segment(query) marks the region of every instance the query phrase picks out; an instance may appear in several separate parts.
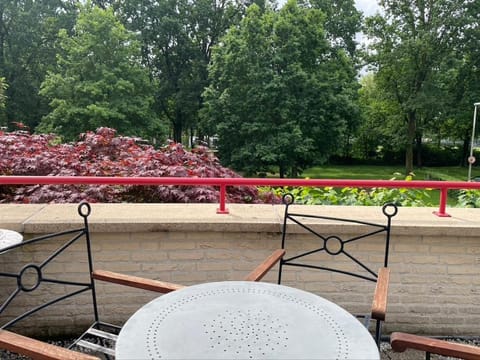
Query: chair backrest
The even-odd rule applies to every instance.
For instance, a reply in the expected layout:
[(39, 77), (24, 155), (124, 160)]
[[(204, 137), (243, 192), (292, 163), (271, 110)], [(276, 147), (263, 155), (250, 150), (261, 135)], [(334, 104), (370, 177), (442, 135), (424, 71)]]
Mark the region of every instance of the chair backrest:
[[(387, 204), (382, 207), (383, 214), (386, 218), (386, 222), (381, 224), (358, 220), (317, 215), (317, 211), (293, 212), (291, 207), (294, 203), (294, 196), (286, 193), (283, 198), (285, 209), (282, 233), (282, 249), (286, 249), (286, 254), (280, 263), (279, 270), (278, 283), (282, 282), (282, 271), (285, 266), (293, 266), (328, 271), (355, 277), (373, 282), (377, 282), (379, 266), (388, 267), (391, 221), (398, 211), (395, 204)], [(383, 264), (374, 268), (369, 261), (355, 254), (355, 245), (365, 239), (382, 236), (383, 246), (382, 254), (383, 258)], [(297, 224), (305, 234), (311, 236), (311, 246), (307, 249), (298, 249), (298, 239), (292, 239), (292, 233), (288, 231), (291, 224)], [(354, 224), (359, 225), (358, 230), (361, 234), (351, 235), (344, 235), (325, 233), (322, 229), (336, 225), (345, 225)], [(347, 261), (332, 261), (341, 257)], [(355, 270), (351, 270), (353, 262)], [(308, 207), (311, 211), (315, 207)], [(323, 254), (322, 260), (318, 257)], [(320, 261), (328, 260), (324, 263)]]
[[(94, 322), (98, 322), (98, 314), (94, 283), (92, 277), (93, 265), (88, 224), (88, 217), (92, 211), (89, 203), (81, 203), (78, 207), (78, 213), (83, 219), (83, 225), (79, 228), (36, 237), (3, 249), (0, 255), (0, 283), (2, 288), (0, 302), (0, 329), (12, 328), (22, 320), (31, 316), (59, 302), (82, 295), (91, 298)], [(70, 266), (74, 266), (79, 278), (69, 278), (62, 269), (66, 270)], [(71, 330), (75, 332), (75, 323)], [(25, 329), (32, 325), (26, 324)]]

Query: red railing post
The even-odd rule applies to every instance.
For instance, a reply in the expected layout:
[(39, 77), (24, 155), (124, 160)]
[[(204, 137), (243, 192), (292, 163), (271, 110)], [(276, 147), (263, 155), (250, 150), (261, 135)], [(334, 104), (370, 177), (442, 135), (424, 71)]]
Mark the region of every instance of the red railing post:
[(219, 202), (220, 207), (217, 210), (217, 214), (228, 214), (229, 212), (227, 208), (226, 210), (226, 186), (225, 184), (221, 184), (220, 187), (220, 204)]
[(447, 201), (448, 195), (448, 188), (444, 187), (443, 186), (440, 190), (440, 200), (439, 209), (438, 211), (434, 211), (434, 214), (440, 217), (450, 217), (450, 215), (449, 214), (445, 212), (446, 208)]

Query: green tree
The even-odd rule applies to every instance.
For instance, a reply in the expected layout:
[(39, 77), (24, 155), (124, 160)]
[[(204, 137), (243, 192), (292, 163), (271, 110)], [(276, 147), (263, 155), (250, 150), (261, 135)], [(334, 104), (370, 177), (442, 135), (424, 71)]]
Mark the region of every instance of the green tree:
[(6, 81), (4, 77), (0, 77), (0, 109), (2, 109), (5, 107), (6, 97), (5, 92), (8, 87)]
[(453, 49), (457, 47), (463, 41), (466, 29), (470, 28), (474, 15), (469, 8), (474, 5), (474, 0), (448, 0), (426, 1), (394, 0), (381, 0), (379, 4), (383, 5), (384, 17), (378, 16), (367, 19), (367, 32), (373, 41), (372, 48), (372, 59), (377, 68), (377, 77), (376, 82), (389, 97), (398, 104), (406, 126), (405, 157), (406, 174), (411, 172), (413, 168), (414, 144), (419, 135), (419, 121), (423, 118), (432, 116), (431, 110), (435, 103), (441, 103), (443, 95), (435, 85), (439, 67), (450, 58)]
[[(463, 143), (461, 157), (458, 164), (467, 165), (467, 159), (470, 149), (470, 144), (472, 133), (472, 121), (474, 109), (473, 104), (480, 102), (480, 49), (478, 45), (480, 41), (480, 24), (477, 17), (477, 23), (473, 26), (469, 26), (465, 31), (465, 38), (463, 43), (456, 47), (450, 61), (443, 65), (440, 83), (444, 91), (448, 96), (442, 111), (443, 116), (439, 126), (441, 135), (455, 140), (459, 140)], [(476, 2), (470, 8), (470, 14), (476, 14), (480, 13), (480, 3)], [(478, 126), (475, 133), (477, 137), (479, 133)]]
[(152, 75), (158, 82), (155, 94), (157, 114), (170, 121), (173, 139), (178, 142), (182, 142), (182, 136), (187, 129), (196, 129), (198, 120), (198, 112), (202, 105), (201, 93), (208, 84), (208, 75), (207, 66), (210, 61), (212, 48), (225, 33), (228, 28), (239, 21), (243, 10), (241, 3), (231, 0), (200, 0), (196, 1), (182, 0), (133, 0), (125, 2), (113, 1), (129, 30), (141, 33), (143, 62), (149, 68)]
[(396, 149), (400, 148), (404, 142), (403, 137), (397, 134), (402, 134), (400, 110), (397, 104), (386, 96), (376, 83), (374, 74), (366, 74), (360, 81), (361, 87), (359, 91), (359, 102), (361, 118), (360, 124), (356, 130), (354, 148), (358, 158), (365, 159), (379, 159), (391, 161), (387, 154), (394, 153)]
[(344, 0), (340, 1), (336, 0), (310, 0), (311, 5), (315, 8), (322, 10), (326, 16), (324, 26), (324, 28), (330, 41), (337, 47), (344, 48), (353, 58), (356, 54), (357, 46), (356, 35), (360, 30), (362, 18), (361, 13), (357, 10), (354, 0)]
[(324, 161), (338, 149), (338, 144), (356, 110), (354, 102), (356, 90), (355, 72), (350, 58), (342, 51), (334, 51), (323, 30), (325, 18), (320, 10), (296, 5), (296, 1), (289, 1), (278, 13), (268, 9), (263, 12), (258, 6), (252, 4), (239, 27), (230, 29), (214, 52), (210, 74), (211, 83), (204, 94), (206, 105), (203, 114), (205, 127), (213, 134), (218, 134), (220, 157), (225, 164), (247, 171), (265, 170), (272, 166), (280, 168), (280, 176), (289, 175), (296, 176), (300, 169), (313, 163)]
[(152, 88), (147, 71), (141, 66), (140, 45), (133, 35), (116, 19), (111, 9), (104, 10), (87, 3), (81, 10), (72, 35), (63, 30), (59, 33), (61, 52), (58, 57), (58, 64), (55, 71), (49, 72), (41, 87), (40, 94), (49, 99), (52, 111), (42, 119), (40, 129), (44, 131), (54, 131), (70, 139), (82, 132), (104, 126), (114, 128), (123, 133), (127, 134), (161, 136), (161, 126), (154, 118), (152, 108), (153, 99)]
[(6, 91), (8, 87), (8, 86), (4, 77), (0, 77), (0, 126), (2, 127), (6, 127), (7, 123), (4, 112), (7, 97), (6, 95)]
[(45, 0), (39, 1), (17, 0), (15, 1), (0, 1), (0, 74), (5, 77), (9, 86), (6, 92), (9, 100), (6, 105), (5, 113), (7, 122), (18, 121), (23, 122), (33, 129), (48, 111), (48, 104), (38, 93), (41, 84), (45, 77), (47, 70), (54, 68), (56, 61), (56, 42), (59, 29), (63, 28), (70, 32), (76, 17), (75, 0)]

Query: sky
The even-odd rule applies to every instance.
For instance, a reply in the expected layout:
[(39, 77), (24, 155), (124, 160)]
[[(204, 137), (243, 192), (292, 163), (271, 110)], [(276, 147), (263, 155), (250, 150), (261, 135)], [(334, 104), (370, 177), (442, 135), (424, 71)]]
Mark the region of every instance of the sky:
[(370, 16), (375, 14), (375, 13), (379, 8), (378, 4), (376, 0), (355, 0), (356, 7), (364, 13), (364, 16)]

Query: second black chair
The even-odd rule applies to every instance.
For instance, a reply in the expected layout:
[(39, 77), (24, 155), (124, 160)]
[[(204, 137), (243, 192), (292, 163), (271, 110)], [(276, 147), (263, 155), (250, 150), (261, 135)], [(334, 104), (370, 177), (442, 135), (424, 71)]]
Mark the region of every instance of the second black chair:
[[(286, 266), (307, 268), (332, 272), (376, 283), (371, 313), (367, 314), (356, 315), (369, 328), (371, 319), (375, 320), (375, 340), (379, 345), (381, 334), (381, 323), (385, 320), (389, 279), (389, 271), (388, 267), (390, 240), (391, 224), (392, 218), (397, 214), (398, 210), (394, 204), (385, 204), (381, 210), (386, 218), (386, 223), (381, 224), (358, 220), (325, 216), (308, 211), (306, 206), (293, 209), (294, 199), (293, 195), (287, 194), (282, 197), (285, 209), (282, 232), (282, 249), (286, 249), (286, 255), (280, 260), (278, 283), (282, 283), (282, 276)], [(382, 264), (378, 265), (379, 269), (373, 267), (372, 263), (354, 254), (358, 247), (358, 242), (373, 237), (382, 237), (382, 248), (381, 252)], [(327, 233), (324, 229), (331, 226), (343, 226), (348, 224), (359, 225), (359, 234), (342, 236), (337, 234)], [(308, 238), (309, 249), (299, 249), (299, 237), (293, 236), (292, 225), (297, 225)], [(368, 254), (368, 257), (374, 257), (376, 254)], [(298, 231), (294, 232), (298, 235)]]

